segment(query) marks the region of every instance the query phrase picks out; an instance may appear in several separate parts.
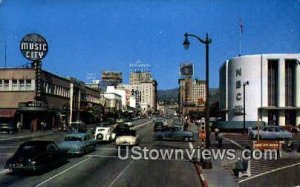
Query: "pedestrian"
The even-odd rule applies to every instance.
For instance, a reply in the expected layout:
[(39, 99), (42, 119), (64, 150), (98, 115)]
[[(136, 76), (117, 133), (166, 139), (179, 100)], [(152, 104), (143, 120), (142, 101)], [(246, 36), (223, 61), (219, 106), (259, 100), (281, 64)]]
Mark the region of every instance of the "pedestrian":
[(222, 148), (223, 135), (224, 134), (220, 133), (220, 130), (216, 128), (215, 131), (215, 137), (218, 143), (218, 148)]
[(17, 126), (18, 132), (22, 132), (22, 123), (19, 121), (18, 120)]

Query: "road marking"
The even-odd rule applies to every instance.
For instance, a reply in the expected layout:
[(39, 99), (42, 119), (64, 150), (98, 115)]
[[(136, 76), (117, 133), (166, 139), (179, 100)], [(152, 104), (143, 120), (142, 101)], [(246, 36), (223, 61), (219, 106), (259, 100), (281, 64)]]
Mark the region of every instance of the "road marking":
[(295, 164), (294, 164), (278, 168), (262, 173), (251, 177), (249, 177), (246, 179), (240, 180), (238, 183), (240, 184), (241, 183), (252, 179), (255, 178), (271, 173), (281, 170), (289, 168), (295, 166), (299, 165), (300, 167), (300, 162)]
[(230, 139), (224, 137), (224, 139), (232, 143), (242, 149), (244, 149), (246, 148), (236, 142)]
[(128, 168), (132, 165), (133, 161), (133, 159), (119, 174), (110, 184), (108, 187), (112, 187), (117, 180), (124, 174), (122, 173), (125, 173)]
[(117, 156), (112, 156), (114, 155), (109, 156), (103, 155), (89, 154), (90, 155), (86, 155), (91, 157), (98, 158), (98, 157), (101, 158), (120, 158)]
[(85, 159), (70, 167), (71, 168), (66, 169), (59, 173), (40, 183), (35, 186), (36, 187), (38, 187), (46, 183), (62, 174), (65, 173), (70, 170), (86, 161), (94, 157), (89, 157)]

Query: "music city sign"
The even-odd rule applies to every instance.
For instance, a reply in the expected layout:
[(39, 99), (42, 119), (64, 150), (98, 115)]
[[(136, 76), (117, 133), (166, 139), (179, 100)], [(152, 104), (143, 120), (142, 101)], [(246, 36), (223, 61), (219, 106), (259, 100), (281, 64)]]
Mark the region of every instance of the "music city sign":
[(48, 46), (47, 42), (44, 37), (38, 34), (32, 33), (31, 34), (27, 34), (27, 35), (23, 37), (20, 43), (20, 49), (23, 56), (27, 59), (33, 61), (38, 61), (44, 58), (47, 54), (48, 50)]

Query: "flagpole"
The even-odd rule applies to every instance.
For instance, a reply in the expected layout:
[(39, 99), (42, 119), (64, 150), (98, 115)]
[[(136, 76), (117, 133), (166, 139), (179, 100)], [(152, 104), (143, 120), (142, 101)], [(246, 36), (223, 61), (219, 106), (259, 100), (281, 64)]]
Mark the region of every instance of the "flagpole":
[(7, 54), (7, 37), (5, 37), (5, 48), (4, 61), (4, 67), (6, 70), (6, 64), (7, 56), (6, 52)]
[(243, 23), (241, 18), (240, 20), (240, 39), (239, 44), (240, 42), (240, 47), (239, 56), (243, 55), (242, 54), (242, 39), (243, 27)]

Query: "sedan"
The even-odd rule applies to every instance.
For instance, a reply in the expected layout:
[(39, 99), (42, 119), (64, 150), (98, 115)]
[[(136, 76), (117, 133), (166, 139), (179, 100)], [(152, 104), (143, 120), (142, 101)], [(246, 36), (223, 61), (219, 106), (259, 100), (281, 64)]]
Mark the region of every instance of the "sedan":
[(74, 133), (70, 134), (67, 134), (65, 137), (63, 142), (59, 144), (59, 148), (66, 151), (68, 154), (75, 155), (83, 155), (87, 153), (95, 150), (97, 141), (92, 138), (90, 134), (86, 133)]
[(252, 139), (256, 139), (259, 137), (260, 139), (273, 140), (288, 140), (292, 139), (292, 135), (293, 136), (291, 132), (289, 132), (281, 127), (277, 126), (267, 126), (258, 130), (257, 128), (253, 128), (249, 133), (249, 137)]
[(140, 140), (139, 135), (135, 132), (137, 131), (131, 130), (128, 130), (121, 132), (117, 138), (116, 139), (116, 146), (135, 146), (139, 145)]
[(56, 165), (64, 163), (67, 161), (66, 152), (59, 149), (55, 142), (51, 141), (27, 141), (19, 146), (15, 154), (9, 159), (7, 161), (4, 168), (6, 169), (10, 169), (12, 172), (23, 171), (44, 172), (47, 169)]
[(189, 141), (195, 141), (195, 134), (191, 131), (186, 131), (181, 129), (183, 128), (175, 126), (164, 131), (156, 132), (154, 136), (154, 140), (169, 140), (184, 141), (188, 142)]

